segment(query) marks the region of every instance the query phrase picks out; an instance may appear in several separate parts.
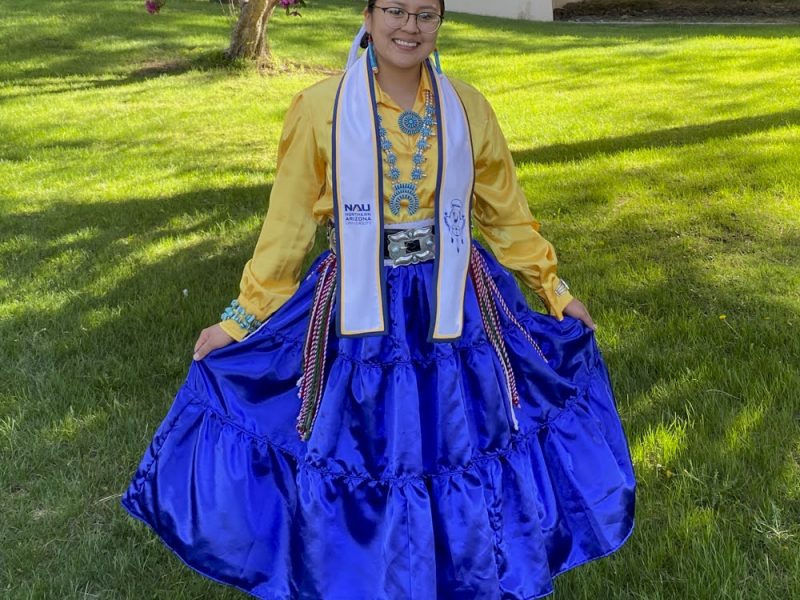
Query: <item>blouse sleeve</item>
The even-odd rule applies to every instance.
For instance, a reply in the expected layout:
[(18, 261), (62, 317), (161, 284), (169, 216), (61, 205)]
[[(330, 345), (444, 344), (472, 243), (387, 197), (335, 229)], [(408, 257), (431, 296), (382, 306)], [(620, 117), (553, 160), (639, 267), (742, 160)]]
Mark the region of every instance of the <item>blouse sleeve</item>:
[(477, 226), (493, 253), (504, 266), (519, 273), (523, 280), (544, 302), (550, 314), (559, 319), (563, 319), (563, 310), (572, 298), (565, 283), (557, 276), (557, 258), (553, 246), (539, 234), (539, 224), (533, 217), (523, 192), (517, 180), (513, 160), (506, 141), (492, 108), (484, 102), (486, 122), (481, 130), (480, 147), (475, 147), (475, 195), (474, 218)]
[[(297, 289), (302, 262), (313, 245), (317, 224), (313, 214), (313, 206), (323, 192), (325, 184), (325, 163), (318, 150), (310, 117), (301, 92), (293, 100), (286, 116), (279, 144), (275, 178), (270, 197), (268, 210), (252, 257), (245, 265), (240, 283), (240, 293), (237, 299), (239, 316), (252, 316), (259, 321), (263, 321), (278, 309)], [(248, 329), (237, 323), (237, 319), (223, 319), (221, 323), (222, 328), (235, 339), (240, 341), (247, 335)]]

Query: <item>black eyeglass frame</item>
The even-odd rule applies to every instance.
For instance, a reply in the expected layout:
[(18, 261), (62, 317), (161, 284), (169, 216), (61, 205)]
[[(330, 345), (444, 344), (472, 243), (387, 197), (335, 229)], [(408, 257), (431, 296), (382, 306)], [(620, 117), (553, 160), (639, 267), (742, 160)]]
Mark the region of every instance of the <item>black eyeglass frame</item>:
[[(398, 29), (406, 26), (411, 16), (414, 16), (417, 26), (422, 33), (434, 33), (439, 30), (444, 20), (444, 16), (435, 12), (427, 11), (419, 13), (412, 13), (400, 7), (395, 6), (385, 7), (374, 5), (374, 7), (382, 10), (384, 14), (384, 18), (386, 18), (386, 11), (391, 10), (399, 10), (406, 14), (406, 18), (402, 25), (399, 26)], [(431, 31), (423, 31), (419, 24), (418, 17), (421, 15), (433, 15), (437, 16), (439, 20), (436, 28)]]

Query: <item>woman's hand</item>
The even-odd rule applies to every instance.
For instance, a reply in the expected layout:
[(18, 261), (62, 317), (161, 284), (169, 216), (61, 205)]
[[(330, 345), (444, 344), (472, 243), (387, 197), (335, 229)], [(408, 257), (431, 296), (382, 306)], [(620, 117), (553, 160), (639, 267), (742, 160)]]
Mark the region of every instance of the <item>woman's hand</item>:
[(572, 299), (563, 310), (563, 313), (567, 315), (580, 320), (590, 328), (595, 331), (597, 327), (583, 303), (576, 299)]
[(193, 359), (196, 361), (202, 360), (207, 354), (216, 349), (224, 347), (235, 340), (225, 332), (219, 324), (215, 324), (202, 330), (194, 347)]

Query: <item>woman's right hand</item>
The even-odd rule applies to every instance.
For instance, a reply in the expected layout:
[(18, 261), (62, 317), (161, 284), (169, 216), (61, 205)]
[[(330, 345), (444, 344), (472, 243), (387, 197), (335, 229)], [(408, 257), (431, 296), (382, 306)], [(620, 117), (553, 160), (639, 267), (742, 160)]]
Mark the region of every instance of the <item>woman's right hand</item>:
[(228, 345), (235, 340), (223, 330), (219, 323), (202, 330), (194, 347), (193, 360), (200, 361), (209, 353), (214, 350)]

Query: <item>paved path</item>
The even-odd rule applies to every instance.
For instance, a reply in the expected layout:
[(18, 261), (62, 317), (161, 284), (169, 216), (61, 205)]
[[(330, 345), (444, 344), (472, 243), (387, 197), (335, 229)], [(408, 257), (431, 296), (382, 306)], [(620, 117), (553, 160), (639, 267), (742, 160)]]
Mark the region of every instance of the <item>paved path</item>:
[(712, 25), (738, 26), (743, 25), (751, 26), (766, 25), (772, 26), (777, 25), (789, 25), (800, 26), (800, 19), (792, 21), (783, 20), (779, 21), (762, 20), (760, 21), (712, 21), (686, 20), (670, 20), (664, 19), (642, 20), (605, 20), (600, 18), (588, 17), (579, 17), (566, 20), (557, 20), (556, 23), (572, 23), (591, 24), (614, 25), (701, 25), (707, 26)]

